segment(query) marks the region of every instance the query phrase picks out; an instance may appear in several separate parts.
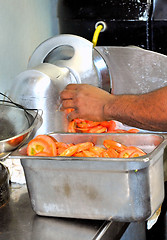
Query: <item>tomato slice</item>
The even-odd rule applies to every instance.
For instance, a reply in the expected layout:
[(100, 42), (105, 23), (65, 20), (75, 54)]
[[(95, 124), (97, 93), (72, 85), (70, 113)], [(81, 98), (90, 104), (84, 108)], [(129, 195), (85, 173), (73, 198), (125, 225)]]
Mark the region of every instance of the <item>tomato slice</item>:
[(32, 139), (28, 144), (27, 149), (27, 155), (32, 156), (40, 152), (46, 152), (48, 154), (53, 156), (53, 152), (49, 144), (49, 143), (42, 139), (37, 139), (36, 138)]
[(76, 145), (69, 147), (62, 152), (59, 156), (71, 156), (75, 153), (77, 152), (78, 146), (74, 146)]
[(94, 146), (90, 148), (89, 147), (89, 151), (94, 153), (99, 156), (100, 156), (102, 152), (106, 151), (106, 149), (102, 147)]
[(53, 156), (49, 154), (50, 153), (44, 152), (41, 152), (37, 153), (33, 156)]
[(100, 125), (100, 122), (88, 121), (86, 124), (87, 127), (90, 128)]
[(57, 148), (67, 148), (68, 146), (66, 143), (62, 142), (56, 142), (55, 144)]
[(76, 131), (78, 132), (87, 133), (89, 130), (89, 128), (80, 128), (76, 127)]
[(84, 151), (83, 152), (83, 156), (86, 157), (100, 157), (98, 155), (92, 152), (86, 150)]
[(105, 151), (101, 153), (101, 157), (112, 158), (117, 158), (118, 157), (118, 153), (112, 148), (110, 148)]
[(84, 152), (77, 152), (72, 155), (75, 157), (85, 157), (83, 153)]
[(113, 140), (104, 140), (103, 144), (107, 149), (112, 148), (117, 151), (120, 152), (126, 149), (126, 146), (120, 143)]
[(75, 133), (76, 133), (76, 124), (74, 120), (73, 119), (70, 123), (69, 121), (68, 128), (68, 132)]
[(133, 152), (129, 157), (129, 158), (138, 157), (145, 155), (147, 154), (139, 150), (137, 150)]
[(77, 152), (81, 152), (82, 151), (87, 150), (95, 145), (91, 142), (85, 142), (83, 143), (76, 144), (77, 148), (78, 146)]
[(134, 157), (132, 156), (136, 157), (135, 156), (132, 154), (136, 152), (136, 154), (139, 153), (137, 154), (145, 155), (145, 153), (140, 149), (134, 146), (130, 146), (128, 147), (124, 150), (119, 153), (119, 158), (125, 158)]
[(91, 129), (87, 132), (90, 133), (105, 133), (107, 130), (107, 128), (100, 125), (98, 125), (98, 126), (90, 128)]
[(57, 156), (57, 151), (56, 142), (58, 141), (54, 140), (53, 141), (53, 137), (46, 135), (39, 135), (34, 138), (35, 139), (41, 139), (47, 142), (50, 146), (52, 151), (52, 155), (55, 156)]
[(138, 133), (139, 131), (139, 129), (130, 129), (126, 132), (131, 133)]

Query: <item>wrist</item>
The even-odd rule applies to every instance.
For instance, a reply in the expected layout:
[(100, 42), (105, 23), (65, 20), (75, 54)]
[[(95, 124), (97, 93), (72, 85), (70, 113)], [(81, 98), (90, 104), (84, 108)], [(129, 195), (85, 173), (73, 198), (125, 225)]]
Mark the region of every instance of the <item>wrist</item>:
[(111, 94), (112, 99), (105, 104), (103, 109), (104, 119), (107, 121), (114, 119), (114, 118), (116, 114), (116, 110), (117, 106), (116, 108), (116, 103), (118, 96), (112, 95)]

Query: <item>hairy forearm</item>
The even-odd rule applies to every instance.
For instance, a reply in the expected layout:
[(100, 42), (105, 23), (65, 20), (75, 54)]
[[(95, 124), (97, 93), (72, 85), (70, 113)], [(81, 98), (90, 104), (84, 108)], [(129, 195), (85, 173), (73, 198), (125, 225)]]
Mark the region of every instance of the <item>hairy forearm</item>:
[(128, 125), (144, 129), (158, 131), (167, 131), (167, 87), (165, 87), (147, 94), (137, 95), (122, 95), (114, 96), (104, 107), (104, 115), (106, 120), (114, 119)]

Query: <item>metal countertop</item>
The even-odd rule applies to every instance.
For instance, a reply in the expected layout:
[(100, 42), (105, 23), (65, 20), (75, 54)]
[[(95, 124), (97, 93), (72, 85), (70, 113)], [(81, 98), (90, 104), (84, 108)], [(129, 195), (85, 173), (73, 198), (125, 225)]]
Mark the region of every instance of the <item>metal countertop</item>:
[(9, 202), (0, 208), (0, 240), (45, 240), (76, 240), (97, 240), (120, 239), (123, 234), (128, 226), (128, 223), (118, 223), (105, 221), (72, 219), (45, 217), (38, 216), (33, 212), (28, 194), (27, 187), (26, 185), (12, 184), (10, 187), (10, 197)]

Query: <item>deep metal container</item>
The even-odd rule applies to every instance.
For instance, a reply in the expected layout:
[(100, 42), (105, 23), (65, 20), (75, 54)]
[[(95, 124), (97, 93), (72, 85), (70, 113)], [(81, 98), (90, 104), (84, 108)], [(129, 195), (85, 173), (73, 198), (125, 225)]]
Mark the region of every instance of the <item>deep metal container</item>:
[(147, 155), (135, 158), (89, 158), (67, 157), (41, 157), (25, 156), (26, 150), (26, 146), (13, 154), (9, 157), (20, 158), (24, 170), (33, 210), (39, 215), (45, 216), (64, 217), (72, 218), (91, 219), (122, 221), (142, 221), (148, 219), (159, 207), (162, 203), (164, 198), (163, 152), (167, 142), (162, 135), (141, 133), (135, 134), (87, 134), (57, 133), (52, 135), (58, 141), (69, 143), (79, 143), (87, 141), (91, 141), (97, 145), (102, 145), (105, 139), (112, 139), (128, 146), (132, 145), (139, 147), (145, 151)]

